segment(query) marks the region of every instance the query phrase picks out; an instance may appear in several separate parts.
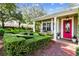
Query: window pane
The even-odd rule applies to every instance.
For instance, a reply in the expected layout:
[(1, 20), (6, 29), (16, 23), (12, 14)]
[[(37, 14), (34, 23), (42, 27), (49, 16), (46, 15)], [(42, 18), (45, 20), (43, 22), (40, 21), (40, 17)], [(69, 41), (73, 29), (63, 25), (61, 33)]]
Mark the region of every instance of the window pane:
[(51, 23), (47, 23), (47, 31), (51, 31)]
[(46, 23), (43, 23), (43, 32), (46, 32)]

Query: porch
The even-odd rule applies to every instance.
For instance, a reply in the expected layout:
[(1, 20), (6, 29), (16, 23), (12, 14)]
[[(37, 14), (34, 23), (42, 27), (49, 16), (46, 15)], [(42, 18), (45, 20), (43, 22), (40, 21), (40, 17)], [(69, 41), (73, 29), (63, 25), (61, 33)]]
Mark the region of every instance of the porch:
[[(76, 8), (74, 9), (70, 9), (66, 11), (59, 12), (51, 15), (45, 16), (38, 18), (38, 20), (36, 21), (34, 21), (33, 26), (34, 24), (33, 30), (35, 33), (36, 29), (36, 28), (40, 28), (36, 30), (39, 30), (39, 32), (44, 33), (50, 32), (49, 33), (54, 35), (54, 41), (55, 39), (56, 41), (59, 34), (61, 40), (63, 37), (63, 39), (72, 41), (72, 40), (75, 36), (77, 42), (78, 40), (78, 9)], [(36, 22), (39, 22), (38, 24), (40, 25), (38, 27), (36, 23)]]
[(55, 33), (54, 38), (58, 39), (58, 36), (60, 36), (59, 40), (60, 39), (64, 39), (65, 40), (72, 41), (73, 38), (75, 38), (77, 43), (78, 39), (77, 41), (77, 29), (78, 19), (77, 21), (78, 17), (78, 14), (68, 14), (70, 15), (66, 15), (59, 17), (57, 17), (55, 24), (56, 22), (55, 27), (56, 32), (55, 30), (54, 35)]

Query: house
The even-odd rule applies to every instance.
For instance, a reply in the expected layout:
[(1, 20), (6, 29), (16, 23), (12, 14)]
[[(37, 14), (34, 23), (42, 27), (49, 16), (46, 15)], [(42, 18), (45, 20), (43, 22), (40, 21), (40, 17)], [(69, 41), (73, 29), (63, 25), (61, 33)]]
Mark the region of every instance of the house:
[[(4, 23), (5, 27), (19, 27), (19, 23), (17, 21), (13, 20), (9, 21), (8, 21)], [(34, 25), (23, 23), (21, 23), (20, 27), (29, 28), (31, 28), (32, 30), (33, 26)], [(2, 23), (0, 21), (0, 26), (2, 26)]]
[(78, 38), (79, 36), (78, 37), (79, 31), (78, 33), (79, 27), (78, 29), (79, 23), (77, 22), (79, 22), (78, 18), (79, 14), (79, 10), (78, 12), (79, 8), (78, 6), (76, 7), (75, 7), (63, 10), (64, 11), (54, 13), (50, 15), (46, 15), (41, 17), (35, 18), (35, 21), (33, 23), (33, 29), (34, 33), (36, 31), (42, 32), (40, 33), (45, 33), (49, 32), (53, 34), (54, 36), (54, 40), (57, 40), (57, 35), (59, 34), (61, 38), (67, 39), (68, 40), (72, 40), (72, 37), (75, 36)]

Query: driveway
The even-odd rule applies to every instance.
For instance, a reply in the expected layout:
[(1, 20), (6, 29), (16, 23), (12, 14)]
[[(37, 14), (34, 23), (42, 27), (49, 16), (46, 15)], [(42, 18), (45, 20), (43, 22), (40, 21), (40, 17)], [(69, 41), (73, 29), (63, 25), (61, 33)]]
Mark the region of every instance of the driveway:
[(48, 46), (38, 50), (39, 51), (36, 51), (32, 54), (35, 56), (75, 56), (77, 54), (75, 53), (77, 44), (75, 44), (70, 42), (58, 40), (57, 41), (53, 41), (55, 42), (51, 41)]

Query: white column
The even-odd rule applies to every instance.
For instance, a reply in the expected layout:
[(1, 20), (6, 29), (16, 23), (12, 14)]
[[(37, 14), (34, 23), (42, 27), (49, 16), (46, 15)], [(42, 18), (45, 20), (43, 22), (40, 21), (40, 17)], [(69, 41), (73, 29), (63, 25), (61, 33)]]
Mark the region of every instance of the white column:
[(72, 18), (72, 38), (74, 35), (74, 18)]
[(56, 27), (57, 25), (57, 33), (59, 33), (59, 29), (60, 31), (59, 26), (59, 19), (57, 19), (56, 25), (57, 23)]
[(63, 20), (65, 19), (61, 19), (61, 38), (63, 38)]
[(51, 19), (51, 33), (55, 33), (53, 31), (53, 19)]
[(35, 20), (33, 23), (33, 32), (35, 32)]
[(41, 34), (43, 31), (43, 22), (41, 22), (41, 26), (40, 30)]
[(56, 17), (54, 17), (54, 40), (56, 40), (56, 27), (57, 29), (56, 24)]

